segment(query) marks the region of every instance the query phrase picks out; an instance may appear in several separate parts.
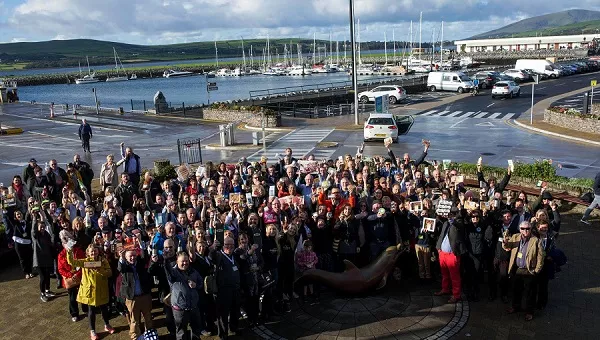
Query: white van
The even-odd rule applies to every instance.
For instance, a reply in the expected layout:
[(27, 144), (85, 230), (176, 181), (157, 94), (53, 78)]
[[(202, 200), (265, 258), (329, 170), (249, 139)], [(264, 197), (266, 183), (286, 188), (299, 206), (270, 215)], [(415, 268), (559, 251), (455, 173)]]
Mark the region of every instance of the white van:
[(461, 72), (432, 72), (428, 74), (427, 87), (432, 93), (438, 90), (451, 91), (455, 91), (459, 93), (468, 92), (474, 87), (473, 83), (470, 77), (465, 74)]
[(560, 75), (560, 70), (554, 66), (554, 64), (548, 60), (542, 59), (518, 59), (516, 62), (515, 69), (522, 70), (527, 70), (529, 69), (541, 74), (546, 74), (550, 78), (558, 78)]

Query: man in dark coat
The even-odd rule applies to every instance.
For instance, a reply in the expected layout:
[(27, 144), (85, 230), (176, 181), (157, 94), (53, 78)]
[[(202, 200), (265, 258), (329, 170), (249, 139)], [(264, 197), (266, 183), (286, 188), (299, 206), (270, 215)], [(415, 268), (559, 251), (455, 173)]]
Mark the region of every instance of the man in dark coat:
[(152, 287), (150, 277), (146, 268), (145, 263), (142, 256), (137, 256), (137, 251), (133, 249), (122, 252), (122, 256), (118, 264), (118, 270), (122, 276), (122, 280), (120, 292), (122, 297), (125, 299), (125, 303), (130, 314), (129, 324), (130, 328), (129, 332), (131, 339), (137, 339), (142, 333), (140, 328), (141, 318), (143, 314), (146, 330), (153, 328), (152, 321), (152, 298), (150, 294)]
[(92, 130), (91, 126), (87, 123), (85, 119), (82, 119), (82, 123), (79, 128), (79, 137), (82, 142), (82, 145), (84, 152), (91, 152), (90, 147), (90, 140), (92, 137)]
[(57, 161), (53, 158), (49, 163), (49, 168), (47, 171), (47, 178), (49, 183), (51, 199), (56, 202), (62, 202), (62, 190), (68, 183), (68, 176), (66, 172), (63, 168), (59, 167)]
[(462, 255), (466, 253), (466, 249), (464, 239), (464, 234), (465, 224), (461, 215), (457, 216), (459, 211), (456, 207), (452, 207), (449, 216), (448, 220), (444, 222), (442, 229), (437, 242), (437, 246), (442, 276), (442, 290), (434, 294), (438, 296), (449, 294), (453, 294), (448, 303), (455, 303), (461, 299), (461, 278), (460, 273), (461, 259)]
[(89, 163), (82, 161), (79, 154), (74, 154), (74, 168), (78, 171), (82, 178), (83, 183), (89, 196), (91, 197), (91, 184), (94, 177), (94, 172), (91, 167)]
[(38, 166), (35, 158), (31, 158), (28, 165), (23, 169), (22, 178), (23, 183), (27, 186), (27, 189), (31, 191), (32, 186), (35, 179), (35, 174), (34, 169)]

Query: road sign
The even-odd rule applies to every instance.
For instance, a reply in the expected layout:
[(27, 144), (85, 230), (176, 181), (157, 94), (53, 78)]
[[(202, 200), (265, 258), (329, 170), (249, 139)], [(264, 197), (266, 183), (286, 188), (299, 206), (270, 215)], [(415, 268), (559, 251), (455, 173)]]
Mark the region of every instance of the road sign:
[(534, 75), (533, 79), (534, 77), (534, 80), (535, 84), (539, 84), (539, 75), (537, 74), (535, 75)]
[(597, 85), (597, 80), (591, 80), (591, 87), (596, 87)]
[(208, 81), (207, 86), (217, 86), (217, 83), (215, 82), (209, 82)]
[(386, 94), (375, 98), (375, 111), (378, 113), (388, 113), (389, 105), (389, 95)]
[(214, 91), (218, 90), (218, 87), (216, 86), (207, 86), (207, 91)]

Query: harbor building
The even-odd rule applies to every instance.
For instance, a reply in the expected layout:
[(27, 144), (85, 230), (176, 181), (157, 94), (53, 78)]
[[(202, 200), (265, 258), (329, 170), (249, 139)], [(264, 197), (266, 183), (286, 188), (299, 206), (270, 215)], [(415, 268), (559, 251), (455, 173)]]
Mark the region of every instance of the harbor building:
[(600, 42), (600, 33), (594, 34), (569, 35), (559, 36), (546, 36), (513, 38), (482, 39), (472, 40), (461, 40), (455, 41), (458, 53), (471, 53), (486, 52), (503, 51), (507, 52), (518, 51), (552, 50), (593, 49), (597, 49)]

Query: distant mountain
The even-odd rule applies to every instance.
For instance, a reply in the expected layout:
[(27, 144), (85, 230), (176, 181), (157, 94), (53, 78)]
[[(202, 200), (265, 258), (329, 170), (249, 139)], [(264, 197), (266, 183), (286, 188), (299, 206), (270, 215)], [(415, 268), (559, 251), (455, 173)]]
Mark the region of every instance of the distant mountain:
[[(561, 26), (570, 25), (590, 21), (600, 20), (600, 11), (592, 11), (588, 10), (574, 9), (534, 17), (522, 20), (495, 30), (476, 35), (468, 39), (477, 39), (500, 38), (523, 36), (522, 33), (528, 33), (524, 36), (531, 36), (531, 32), (533, 33), (541, 31), (548, 29), (557, 28)], [(594, 30), (587, 33), (596, 33)], [(581, 28), (578, 33), (581, 34)], [(563, 35), (572, 33), (563, 33)]]

